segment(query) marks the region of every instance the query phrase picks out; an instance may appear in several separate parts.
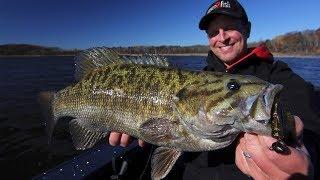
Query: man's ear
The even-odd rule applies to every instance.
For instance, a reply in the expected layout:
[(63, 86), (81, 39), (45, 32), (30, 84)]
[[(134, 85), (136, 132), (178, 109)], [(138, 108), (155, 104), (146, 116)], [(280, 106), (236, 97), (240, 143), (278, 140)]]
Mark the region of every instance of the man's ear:
[(246, 38), (249, 38), (250, 37), (251, 29), (251, 23), (249, 20), (246, 26), (246, 35), (245, 33)]

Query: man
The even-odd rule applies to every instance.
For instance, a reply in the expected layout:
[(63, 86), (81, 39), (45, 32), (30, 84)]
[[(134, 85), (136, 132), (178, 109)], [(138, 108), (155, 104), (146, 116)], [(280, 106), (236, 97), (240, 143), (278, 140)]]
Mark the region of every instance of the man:
[[(247, 39), (250, 35), (250, 23), (243, 7), (235, 0), (218, 0), (211, 5), (204, 16), (199, 23), (199, 28), (206, 31), (208, 38), (211, 51), (209, 53), (207, 59), (208, 66), (204, 70), (249, 75), (253, 75), (275, 84), (281, 84), (285, 87), (281, 95), (281, 102), (289, 108), (291, 112), (300, 117), (295, 117), (296, 121), (297, 136), (302, 136), (303, 124), (300, 119), (304, 120), (305, 128), (308, 129), (306, 134), (309, 138), (317, 136), (312, 132), (319, 132), (320, 128), (320, 120), (318, 116), (309, 105), (312, 104), (312, 89), (305, 81), (291, 71), (285, 63), (278, 61), (274, 63), (272, 55), (265, 47), (261, 46), (254, 48), (247, 48)], [(223, 178), (227, 171), (235, 173), (228, 176), (240, 179), (233, 167), (232, 165), (209, 165), (211, 160), (210, 156), (217, 157), (217, 155), (227, 157), (229, 153), (235, 152), (234, 160), (237, 166), (243, 173), (256, 179), (280, 179), (308, 177), (313, 177), (313, 165), (309, 159), (310, 154), (315, 163), (319, 152), (315, 153), (315, 148), (320, 145), (309, 141), (311, 154), (306, 148), (301, 139), (296, 148), (290, 147), (290, 155), (279, 154), (270, 148), (276, 140), (270, 137), (256, 135), (246, 133), (244, 136), (239, 138), (239, 142), (232, 148), (227, 148), (219, 152), (203, 154), (196, 158), (186, 165), (185, 177), (199, 177), (205, 179), (209, 179), (210, 173), (206, 172), (211, 168), (211, 177), (218, 177)], [(221, 162), (228, 160), (228, 158), (220, 158)], [(222, 173), (217, 170), (222, 169)], [(197, 171), (197, 173), (192, 172)]]
[[(239, 74), (250, 74), (275, 84), (282, 84), (284, 88), (281, 98), (281, 102), (287, 106), (296, 117), (296, 130), (300, 140), (296, 148), (289, 147), (289, 155), (280, 154), (271, 148), (273, 143), (277, 140), (270, 137), (261, 136), (247, 133), (242, 136), (230, 146), (223, 149), (210, 152), (194, 153), (185, 153), (176, 164), (176, 170), (169, 174), (168, 178), (175, 178), (178, 173), (179, 178), (188, 179), (247, 179), (252, 176), (255, 179), (280, 179), (295, 178), (299, 179), (314, 176), (313, 168), (317, 169), (316, 164), (318, 162), (319, 146), (316, 141), (316, 136), (314, 132), (320, 132), (320, 119), (310, 106), (312, 98), (311, 87), (302, 79), (291, 71), (285, 63), (278, 61), (274, 62), (272, 55), (265, 47), (261, 46), (251, 49), (247, 47), (247, 40), (250, 34), (250, 23), (243, 7), (236, 0), (218, 0), (210, 6), (205, 15), (201, 20), (199, 24), (199, 28), (206, 31), (208, 38), (211, 51), (209, 53), (207, 59), (208, 65), (204, 69), (208, 71), (215, 71)], [(128, 135), (113, 132), (110, 136), (109, 141), (111, 145), (118, 145), (127, 146), (129, 141)], [(301, 118), (305, 124), (304, 140), (303, 144), (302, 137), (303, 124)], [(142, 146), (142, 140), (138, 143)]]

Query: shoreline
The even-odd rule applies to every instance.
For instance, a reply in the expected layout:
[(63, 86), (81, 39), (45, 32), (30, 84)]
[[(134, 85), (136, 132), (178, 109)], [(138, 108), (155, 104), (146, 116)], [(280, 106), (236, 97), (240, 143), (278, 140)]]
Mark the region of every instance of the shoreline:
[[(201, 53), (188, 53), (182, 54), (176, 53), (178, 54), (157, 54), (160, 56), (207, 56), (207, 54)], [(136, 56), (145, 55), (143, 54), (121, 54), (119, 55), (130, 56)]]
[(5, 57), (47, 57), (45, 56), (56, 57), (54, 56), (59, 57), (67, 57), (71, 56), (69, 57), (74, 56), (76, 55), (0, 55), (0, 58)]
[(274, 57), (278, 58), (279, 57), (284, 58), (288, 57), (286, 58), (320, 58), (320, 55), (300, 55), (296, 54), (298, 55), (290, 54), (284, 54), (276, 53), (272, 53)]
[[(286, 54), (272, 53), (275, 58), (320, 58), (320, 55), (294, 55)], [(75, 54), (73, 55), (0, 55), (0, 58), (9, 58), (14, 57), (12, 58), (19, 57), (47, 57), (45, 56), (54, 57), (72, 57), (76, 56)], [(161, 56), (197, 56), (206, 57), (207, 55), (207, 53), (186, 53), (184, 54), (158, 54)], [(142, 54), (121, 54), (119, 55), (130, 56), (138, 56)]]

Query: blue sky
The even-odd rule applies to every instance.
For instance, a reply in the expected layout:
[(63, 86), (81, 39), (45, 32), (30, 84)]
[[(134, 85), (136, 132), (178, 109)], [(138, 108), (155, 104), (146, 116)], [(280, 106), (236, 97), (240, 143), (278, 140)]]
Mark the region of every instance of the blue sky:
[[(81, 49), (96, 46), (123, 46), (146, 45), (184, 45), (207, 44), (206, 34), (198, 29), (198, 22), (208, 7), (213, 1), (209, 0), (119, 0), (7, 0), (1, 0), (0, 7), (0, 44), (15, 43), (25, 43), (64, 48), (66, 49), (79, 48)], [(269, 39), (277, 35), (292, 31), (297, 31), (309, 29), (316, 29), (320, 27), (320, 0), (314, 0), (299, 1), (295, 0), (270, 0), (266, 1), (258, 0), (239, 0), (246, 10), (252, 25), (252, 31), (249, 42)]]

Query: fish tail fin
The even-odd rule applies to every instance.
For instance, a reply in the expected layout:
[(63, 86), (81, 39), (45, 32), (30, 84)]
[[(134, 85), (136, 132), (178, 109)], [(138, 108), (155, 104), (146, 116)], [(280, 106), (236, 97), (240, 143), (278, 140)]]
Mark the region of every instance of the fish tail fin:
[(38, 97), (38, 101), (41, 107), (42, 113), (45, 121), (47, 137), (48, 144), (50, 144), (54, 128), (56, 124), (58, 119), (54, 117), (53, 109), (52, 105), (55, 97), (55, 92), (45, 91), (44, 92), (40, 92)]

